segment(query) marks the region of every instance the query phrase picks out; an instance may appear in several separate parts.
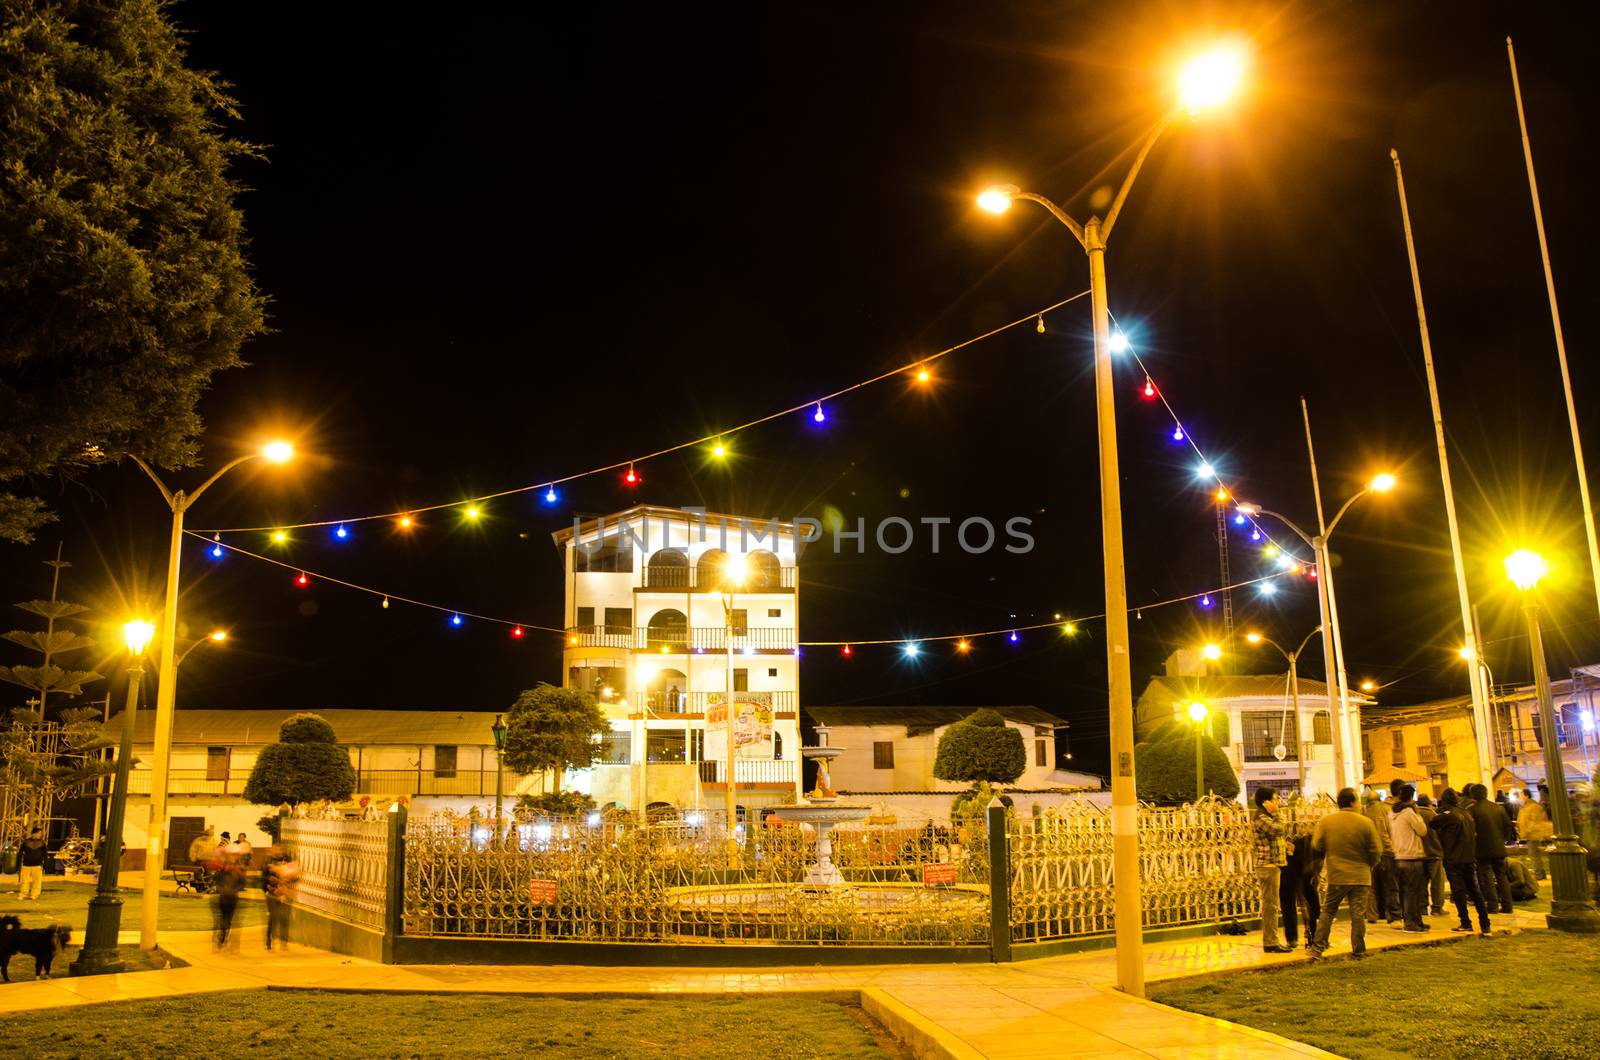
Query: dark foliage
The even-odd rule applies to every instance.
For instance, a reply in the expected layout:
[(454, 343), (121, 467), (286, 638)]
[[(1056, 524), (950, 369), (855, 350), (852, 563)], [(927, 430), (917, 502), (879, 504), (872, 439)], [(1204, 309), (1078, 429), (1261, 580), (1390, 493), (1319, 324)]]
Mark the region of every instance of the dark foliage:
[(1012, 783), (1024, 772), (1027, 760), (1025, 746), (1020, 732), (1007, 726), (1001, 716), (993, 710), (982, 709), (950, 726), (939, 739), (934, 768), (934, 777), (949, 781), (983, 781), (991, 783)]

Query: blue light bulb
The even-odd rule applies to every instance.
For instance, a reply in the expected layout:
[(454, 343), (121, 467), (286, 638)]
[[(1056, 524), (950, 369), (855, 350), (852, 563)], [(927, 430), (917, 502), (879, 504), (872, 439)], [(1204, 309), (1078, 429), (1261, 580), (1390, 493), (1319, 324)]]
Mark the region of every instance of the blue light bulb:
[(1235, 515), (1234, 519), (1235, 525), (1245, 525), (1246, 521), (1246, 517), (1241, 513)]
[(1009, 635), (1009, 641), (1012, 643), (1016, 643), (1020, 642), (1020, 636), (1016, 631), (1012, 631)]
[(552, 504), (556, 503), (558, 496), (557, 492), (552, 485), (547, 488), (544, 499), (547, 504)]
[(349, 532), (345, 525), (339, 525), (334, 532), (334, 536), (338, 539), (343, 540), (349, 538)]
[(214, 544), (210, 551), (210, 555), (215, 559), (219, 559), (223, 557), (224, 553), (223, 547), (219, 544)]
[(463, 617), (459, 614), (455, 614), (451, 616), (450, 622), (453, 626), (460, 627), (463, 623)]
[(825, 422), (826, 416), (822, 405), (819, 401), (815, 406), (815, 410), (812, 417), (813, 421), (819, 424)]
[(1181, 426), (1176, 426), (1173, 430), (1171, 435), (1173, 442), (1180, 442), (1184, 440), (1185, 435)]
[(1208, 593), (1200, 598), (1200, 606), (1208, 608), (1212, 606), (1212, 600)]
[(1259, 529), (1253, 529), (1251, 535), (1251, 541), (1257, 541), (1261, 540), (1261, 534)]

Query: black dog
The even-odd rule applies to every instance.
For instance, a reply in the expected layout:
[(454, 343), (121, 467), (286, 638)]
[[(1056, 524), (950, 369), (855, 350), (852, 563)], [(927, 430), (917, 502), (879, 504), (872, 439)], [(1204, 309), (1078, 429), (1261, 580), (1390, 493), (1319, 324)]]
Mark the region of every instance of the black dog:
[(65, 925), (55, 925), (51, 927), (24, 929), (16, 916), (0, 916), (0, 979), (9, 983), (9, 961), (14, 954), (28, 954), (35, 958), (36, 979), (48, 979), (54, 958), (70, 944), (70, 929)]

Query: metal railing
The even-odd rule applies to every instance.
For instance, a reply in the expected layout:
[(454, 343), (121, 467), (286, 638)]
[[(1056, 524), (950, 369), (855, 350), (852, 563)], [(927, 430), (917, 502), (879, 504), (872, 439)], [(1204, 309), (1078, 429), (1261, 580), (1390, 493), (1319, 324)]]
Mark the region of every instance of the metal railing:
[[(743, 759), (735, 758), (735, 780), (737, 785), (758, 784), (792, 784), (796, 782), (798, 762), (791, 760), (763, 759)], [(709, 759), (698, 763), (702, 784), (726, 784), (726, 761)]]
[[(721, 570), (714, 567), (705, 569), (697, 567), (662, 565), (646, 567), (642, 588), (649, 590), (720, 592), (725, 588)], [(795, 587), (797, 567), (781, 566), (765, 569), (752, 567), (745, 579), (736, 590), (736, 594), (770, 592)]]
[[(491, 796), (495, 795), (496, 769), (457, 769), (453, 776), (438, 775), (429, 770), (403, 769), (363, 770), (358, 773), (357, 791), (364, 794), (384, 795), (437, 796)], [(506, 771), (503, 778), (504, 791), (513, 792), (521, 779), (519, 774)]]
[[(682, 625), (661, 625), (618, 632), (618, 627), (599, 625), (569, 626), (566, 631), (567, 647), (604, 647), (676, 654), (726, 651), (728, 642), (724, 626), (690, 628)], [(735, 630), (731, 646), (736, 654), (745, 651), (793, 651), (796, 646), (796, 635), (793, 627), (769, 627), (750, 626)]]
[(286, 817), (282, 823), (282, 842), (293, 851), (301, 867), (295, 902), (329, 916), (379, 931), (387, 927), (388, 887), (390, 857), (388, 820), (313, 820)]
[[(250, 773), (250, 769), (230, 769), (225, 773), (203, 769), (181, 769), (168, 771), (168, 793), (186, 795), (200, 794), (241, 795)], [(147, 769), (130, 770), (128, 790), (130, 794), (150, 794), (152, 771)]]
[[(724, 691), (702, 692), (664, 692), (647, 692), (644, 704), (652, 714), (687, 714), (704, 715), (709, 705), (722, 703), (727, 697)], [(778, 713), (794, 713), (797, 709), (797, 695), (793, 690), (781, 691), (735, 691), (733, 695), (736, 702), (748, 702), (766, 705)]]

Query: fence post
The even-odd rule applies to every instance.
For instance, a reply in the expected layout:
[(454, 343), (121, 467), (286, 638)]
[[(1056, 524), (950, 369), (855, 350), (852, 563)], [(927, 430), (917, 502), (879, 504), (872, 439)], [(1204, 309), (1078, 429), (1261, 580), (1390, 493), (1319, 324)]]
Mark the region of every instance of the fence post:
[(408, 807), (403, 803), (398, 805), (387, 815), (387, 862), (385, 923), (383, 948), (385, 963), (392, 963), (394, 939), (403, 934), (404, 915), (405, 839)]
[(990, 900), (991, 959), (995, 962), (1010, 962), (1011, 956), (1010, 895), (1009, 891), (1010, 867), (1005, 807), (997, 796), (989, 802), (986, 810), (988, 837)]

